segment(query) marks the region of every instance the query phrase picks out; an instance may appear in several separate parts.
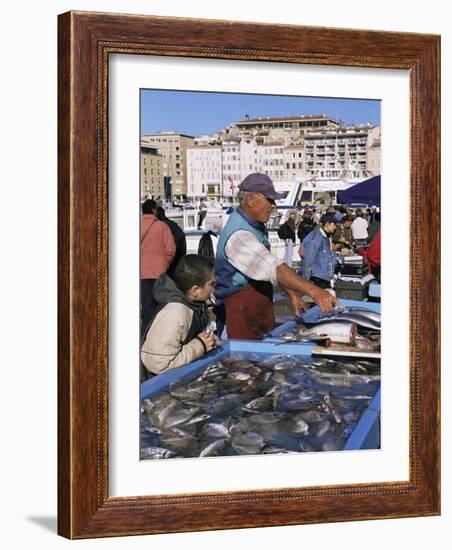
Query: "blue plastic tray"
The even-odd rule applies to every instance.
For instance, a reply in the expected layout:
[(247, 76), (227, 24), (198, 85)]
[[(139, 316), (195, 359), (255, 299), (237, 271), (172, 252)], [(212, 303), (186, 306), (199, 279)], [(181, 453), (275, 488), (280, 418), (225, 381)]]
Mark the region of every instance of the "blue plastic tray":
[[(223, 347), (206, 354), (203, 358), (193, 362), (188, 365), (174, 369), (156, 376), (141, 384), (141, 399), (151, 398), (167, 391), (171, 383), (181, 381), (188, 382), (194, 379), (209, 365), (227, 356), (237, 353), (251, 353), (264, 356), (280, 354), (293, 355), (309, 357), (316, 344), (308, 343), (298, 343), (284, 344), (276, 346), (274, 342), (268, 341), (263, 342), (239, 340), (227, 340)], [(379, 423), (380, 401), (380, 390), (378, 390), (369, 406), (364, 412), (355, 428), (348, 438), (343, 449), (344, 450), (371, 449), (380, 448), (380, 428)]]

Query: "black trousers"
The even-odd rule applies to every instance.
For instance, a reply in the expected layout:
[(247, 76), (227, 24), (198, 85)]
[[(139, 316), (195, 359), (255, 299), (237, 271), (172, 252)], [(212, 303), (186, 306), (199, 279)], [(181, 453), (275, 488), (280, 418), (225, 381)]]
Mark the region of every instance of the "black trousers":
[(200, 229), (205, 218), (207, 214), (207, 212), (206, 210), (202, 210), (198, 212), (198, 221), (197, 226), (198, 224), (198, 229)]
[(320, 278), (311, 276), (310, 281), (318, 287), (324, 289), (331, 288), (331, 286), (330, 281), (328, 281), (321, 279)]
[(153, 296), (153, 288), (156, 281), (155, 279), (141, 279), (141, 322), (141, 334), (143, 335), (145, 329), (146, 329), (154, 314), (156, 303)]

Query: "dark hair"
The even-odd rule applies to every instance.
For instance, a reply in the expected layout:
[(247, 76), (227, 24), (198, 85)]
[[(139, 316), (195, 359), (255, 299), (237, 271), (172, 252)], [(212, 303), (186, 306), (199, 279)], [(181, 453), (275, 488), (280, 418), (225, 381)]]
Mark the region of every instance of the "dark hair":
[(155, 200), (151, 199), (146, 199), (142, 205), (142, 210), (143, 214), (153, 214), (157, 208), (157, 204)]
[(167, 218), (166, 217), (164, 209), (160, 206), (157, 206), (155, 212), (155, 214), (158, 220), (162, 221)]
[(362, 217), (363, 215), (363, 211), (359, 208), (355, 210), (355, 216), (358, 217)]
[(351, 221), (351, 222), (353, 221), (353, 217), (351, 215), (347, 214), (346, 216), (345, 214), (341, 220), (341, 223), (348, 222), (346, 221)]
[(327, 224), (328, 223), (332, 223), (330, 222), (336, 223), (335, 217), (334, 214), (329, 214), (327, 213), (321, 216), (320, 222), (322, 226)]
[(194, 254), (189, 254), (182, 257), (177, 264), (172, 278), (177, 286), (184, 294), (195, 285), (202, 286), (208, 281), (212, 274), (214, 267), (214, 263), (212, 259), (205, 256)]

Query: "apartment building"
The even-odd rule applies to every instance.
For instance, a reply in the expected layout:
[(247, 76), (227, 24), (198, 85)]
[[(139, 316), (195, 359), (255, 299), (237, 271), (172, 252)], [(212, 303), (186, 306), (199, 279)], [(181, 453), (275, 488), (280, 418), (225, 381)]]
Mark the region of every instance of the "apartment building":
[(284, 180), (284, 142), (281, 138), (273, 141), (269, 141), (265, 144), (257, 146), (258, 150), (258, 171), (267, 174), (274, 182)]
[(244, 140), (250, 140), (255, 139), (258, 144), (263, 144), (269, 141), (282, 140), (284, 146), (288, 146), (299, 141), (306, 134), (312, 131), (323, 129), (331, 129), (340, 127), (340, 122), (324, 114), (320, 115), (299, 115), (287, 117), (282, 117), (246, 118), (231, 125), (229, 132)]
[(156, 147), (154, 147), (141, 143), (141, 150), (140, 158), (141, 164), (141, 197), (151, 197), (155, 198), (164, 196), (163, 160)]
[(371, 125), (354, 125), (327, 130), (310, 132), (304, 136), (304, 140), (306, 159), (306, 174), (318, 177), (349, 177), (351, 170), (369, 172), (368, 165), (368, 141), (369, 135), (375, 127)]
[(221, 146), (222, 164), (222, 195), (225, 197), (233, 197), (237, 192), (238, 186), (243, 178), (241, 176), (241, 156), (240, 139), (224, 139)]
[(306, 174), (306, 167), (305, 162), (306, 158), (304, 142), (297, 145), (290, 145), (284, 148), (284, 157), (283, 161), (284, 165), (284, 179), (290, 181), (304, 177)]
[(161, 133), (144, 135), (140, 138), (143, 144), (149, 145), (157, 148), (162, 157), (163, 165), (163, 175), (170, 184), (172, 198), (187, 195), (187, 168), (186, 161), (187, 157), (186, 152), (187, 148), (194, 145), (194, 137), (182, 134), (172, 131), (166, 131)]
[(207, 196), (213, 198), (223, 196), (223, 183), (222, 170), (223, 166), (222, 159), (222, 146), (199, 146), (186, 149), (187, 171), (187, 188), (186, 195), (192, 197), (203, 197)]

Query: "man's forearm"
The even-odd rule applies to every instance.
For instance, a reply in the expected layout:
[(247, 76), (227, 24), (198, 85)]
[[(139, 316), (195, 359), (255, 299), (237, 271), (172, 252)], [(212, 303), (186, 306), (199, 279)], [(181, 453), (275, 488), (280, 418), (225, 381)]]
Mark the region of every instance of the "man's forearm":
[(278, 284), (284, 288), (290, 290), (294, 291), (298, 291), (302, 293), (311, 297), (319, 290), (314, 284), (299, 276), (290, 268), (285, 264), (280, 264), (277, 268), (276, 273)]

